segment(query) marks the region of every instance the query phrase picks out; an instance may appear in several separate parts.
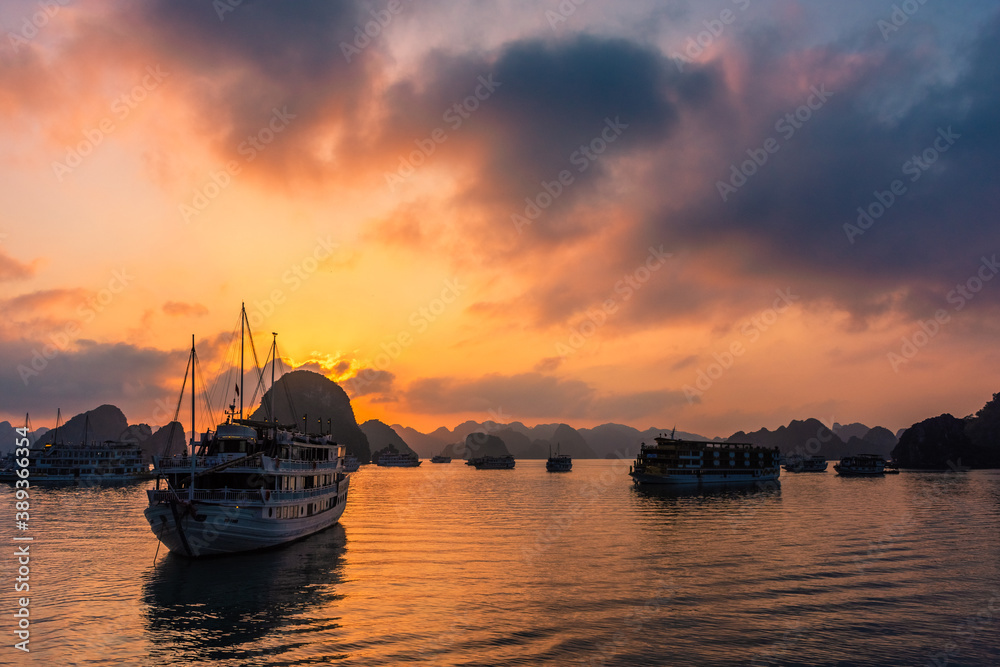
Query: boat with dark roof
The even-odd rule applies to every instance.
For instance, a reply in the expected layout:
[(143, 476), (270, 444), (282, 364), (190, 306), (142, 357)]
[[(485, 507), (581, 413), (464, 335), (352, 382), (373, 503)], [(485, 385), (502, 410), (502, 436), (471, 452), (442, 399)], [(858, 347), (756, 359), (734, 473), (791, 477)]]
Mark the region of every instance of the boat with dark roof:
[(782, 467), (787, 472), (825, 472), (828, 467), (828, 462), (826, 458), (820, 455), (815, 455), (807, 458), (806, 457), (796, 456), (789, 457)]
[(873, 454), (861, 454), (859, 455), (843, 457), (834, 467), (838, 475), (845, 476), (866, 477), (883, 476), (885, 473), (886, 461), (881, 455)]
[(779, 461), (780, 453), (777, 447), (772, 448), (746, 443), (699, 441), (674, 438), (672, 432), (670, 436), (657, 436), (652, 443), (642, 443), (636, 459), (629, 473), (635, 485), (656, 485), (689, 486), (719, 485), (773, 481), (779, 479), (780, 473)]
[[(59, 417), (57, 412), (57, 424), (52, 436), (53, 442), (31, 446), (22, 457), (14, 458), (13, 453), (0, 469), (0, 482), (12, 482), (22, 478), (16, 470), (27, 468), (31, 484), (124, 484), (153, 478), (143, 452), (137, 443), (113, 440), (96, 441), (89, 438), (89, 415), (85, 422), (82, 441), (78, 443), (66, 443), (59, 439)], [(24, 433), (30, 433), (30, 424), (26, 418)], [(20, 447), (16, 452), (21, 452), (26, 447)], [(27, 445), (27, 435), (23, 440)]]
[(568, 455), (564, 455), (560, 454), (557, 446), (557, 452), (555, 456), (552, 455), (550, 445), (549, 456), (546, 462), (546, 470), (549, 472), (570, 472), (572, 469), (572, 458)]
[(468, 461), (466, 465), (473, 465), (477, 470), (504, 469), (513, 469), (516, 463), (515, 458), (511, 455), (506, 455), (502, 456), (482, 456), (473, 458)]

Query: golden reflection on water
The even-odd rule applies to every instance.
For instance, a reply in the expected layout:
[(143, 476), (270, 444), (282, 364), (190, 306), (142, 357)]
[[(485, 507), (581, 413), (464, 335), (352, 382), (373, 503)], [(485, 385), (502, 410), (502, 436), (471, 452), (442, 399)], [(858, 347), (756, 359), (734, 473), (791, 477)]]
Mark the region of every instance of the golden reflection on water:
[[(163, 552), (143, 519), (144, 489), (36, 489), (33, 504), (32, 654), (16, 657), (19, 664), (291, 665), (508, 664), (922, 664), (951, 646), (949, 660), (962, 664), (1000, 663), (998, 625), (968, 619), (1000, 618), (1000, 471), (957, 474), (907, 473), (881, 479), (844, 479), (832, 474), (785, 474), (778, 485), (679, 494), (632, 488), (621, 463), (576, 460), (572, 474), (548, 474), (542, 461), (519, 461), (515, 470), (477, 471), (459, 462), (408, 469), (364, 468), (353, 476), (351, 498), (341, 525), (285, 548), (194, 562)], [(12, 608), (12, 593), (5, 589), (0, 599), (6, 610)]]

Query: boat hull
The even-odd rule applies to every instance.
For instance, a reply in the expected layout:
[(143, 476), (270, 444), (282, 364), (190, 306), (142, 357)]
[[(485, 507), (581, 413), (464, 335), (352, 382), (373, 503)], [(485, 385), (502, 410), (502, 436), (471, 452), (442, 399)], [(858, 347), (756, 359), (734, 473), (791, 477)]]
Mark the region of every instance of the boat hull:
[[(143, 511), (152, 532), (172, 553), (191, 558), (222, 555), (271, 548), (307, 537), (338, 523), (346, 507), (345, 501), (309, 516), (276, 519), (267, 517), (268, 510), (283, 506), (255, 501), (231, 501), (225, 502), (195, 501), (193, 505), (179, 499), (151, 504)], [(345, 479), (339, 486), (338, 493), (347, 494), (349, 480)]]
[[(100, 485), (104, 484), (111, 485), (133, 483), (153, 479), (154, 475), (147, 473), (119, 475), (114, 474), (106, 475), (85, 475), (75, 476), (71, 474), (63, 475), (50, 475), (42, 473), (32, 472), (29, 478), (32, 485), (39, 484), (66, 485)], [(22, 478), (9, 471), (0, 472), (0, 482), (14, 482)]]
[(708, 472), (700, 474), (668, 474), (664, 475), (635, 472), (629, 473), (636, 485), (657, 485), (683, 487), (690, 487), (716, 485), (741, 484), (775, 481), (779, 479), (780, 473), (779, 469), (750, 470), (745, 473), (732, 471), (724, 473)]

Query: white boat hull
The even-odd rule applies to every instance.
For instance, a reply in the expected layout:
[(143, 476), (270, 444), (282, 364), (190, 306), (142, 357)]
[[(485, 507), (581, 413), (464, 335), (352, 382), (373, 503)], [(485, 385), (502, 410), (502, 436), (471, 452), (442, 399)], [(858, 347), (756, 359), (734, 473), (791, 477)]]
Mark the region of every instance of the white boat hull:
[[(346, 502), (341, 502), (334, 506), (311, 515), (294, 518), (270, 518), (266, 516), (269, 508), (274, 510), (281, 505), (250, 501), (222, 502), (196, 501), (192, 506), (182, 501), (154, 503), (145, 509), (144, 514), (155, 536), (173, 553), (192, 558), (221, 555), (270, 548), (301, 539), (336, 524), (346, 508)], [(346, 493), (349, 481), (345, 479), (340, 485), (340, 493)]]

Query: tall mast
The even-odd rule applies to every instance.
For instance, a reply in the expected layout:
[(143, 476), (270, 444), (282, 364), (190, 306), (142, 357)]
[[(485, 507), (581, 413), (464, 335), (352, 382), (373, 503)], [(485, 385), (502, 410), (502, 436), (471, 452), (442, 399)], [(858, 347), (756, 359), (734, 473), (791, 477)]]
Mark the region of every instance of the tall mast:
[(239, 416), (242, 421), (243, 416), (244, 372), (244, 324), (246, 320), (245, 306), (245, 302), (241, 304), (241, 334), (240, 357), (240, 386), (239, 388), (240, 402)]
[(191, 478), (189, 486), (189, 500), (193, 502), (194, 498), (194, 490), (196, 466), (196, 445), (195, 440), (196, 434), (195, 411), (195, 338), (193, 333), (192, 336), (191, 361), (191, 376), (192, 380), (191, 403), (191, 420), (192, 425), (191, 448)]
[(274, 438), (277, 442), (277, 422), (275, 410), (275, 376), (276, 354), (276, 332), (272, 332), (273, 337), (272, 348), (272, 363), (270, 409), (271, 415), (274, 422)]

